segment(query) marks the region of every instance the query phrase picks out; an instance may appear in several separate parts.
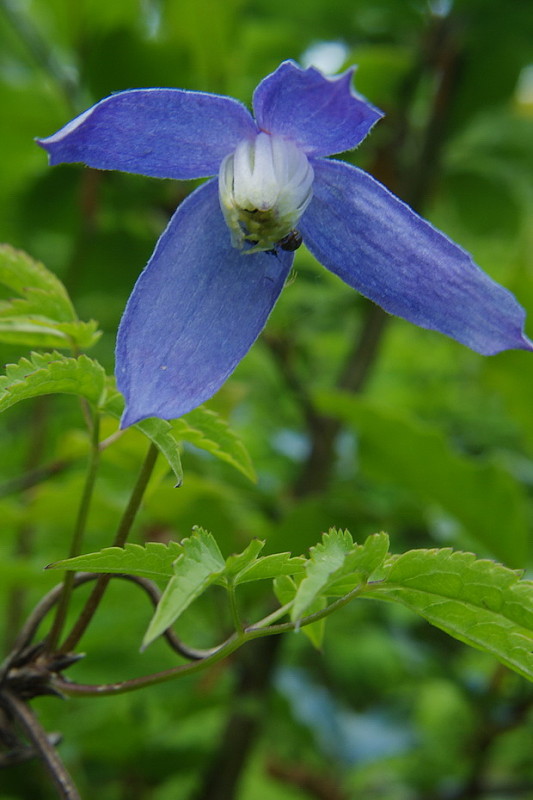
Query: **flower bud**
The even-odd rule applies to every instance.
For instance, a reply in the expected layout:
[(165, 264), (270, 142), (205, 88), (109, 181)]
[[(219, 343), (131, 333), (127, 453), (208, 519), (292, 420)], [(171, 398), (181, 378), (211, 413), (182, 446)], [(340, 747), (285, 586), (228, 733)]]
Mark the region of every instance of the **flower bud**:
[(242, 140), (234, 152), (223, 160), (219, 173), (219, 194), (221, 207), (230, 232), (233, 246), (247, 253), (263, 251), (272, 249), (293, 230), (312, 198), (313, 170), (306, 156), (295, 143), (281, 137), (261, 132), (252, 140)]

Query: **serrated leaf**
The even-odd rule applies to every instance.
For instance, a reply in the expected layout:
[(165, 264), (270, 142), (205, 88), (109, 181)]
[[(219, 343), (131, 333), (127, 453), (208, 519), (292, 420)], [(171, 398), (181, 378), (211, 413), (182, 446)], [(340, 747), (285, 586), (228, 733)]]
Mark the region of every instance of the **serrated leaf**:
[(80, 321), (66, 322), (55, 322), (46, 318), (31, 317), (16, 317), (0, 316), (0, 339), (3, 343), (23, 345), (31, 347), (50, 347), (87, 349), (94, 345), (99, 339), (101, 334), (95, 321), (84, 322)]
[(79, 395), (87, 399), (92, 405), (99, 406), (105, 394), (105, 372), (99, 363), (83, 355), (76, 358), (64, 356), (56, 352), (45, 354), (32, 353), (29, 359), (23, 358), (15, 364), (6, 365), (6, 376), (0, 376), (0, 412), (23, 400), (51, 393), (66, 393)]
[(322, 542), (310, 549), (310, 558), (306, 565), (306, 576), (299, 585), (290, 616), (293, 621), (298, 620), (321, 592), (326, 588), (333, 578), (338, 577), (344, 566), (347, 556), (355, 550), (353, 540), (348, 531), (339, 531), (332, 529), (323, 536)]
[(242, 553), (231, 555), (227, 558), (225, 564), (224, 577), (233, 583), (237, 584), (236, 576), (240, 575), (241, 572), (254, 563), (265, 544), (265, 540), (253, 539), (248, 545)]
[(56, 276), (26, 254), (7, 245), (0, 245), (0, 282), (20, 296), (7, 300), (0, 301), (0, 342), (45, 348), (50, 347), (86, 349), (94, 344), (101, 336), (96, 321), (82, 322), (77, 319), (73, 306), (63, 285)]
[(448, 548), (440, 550), (416, 550), (391, 558), (386, 575), (382, 582), (373, 584), (367, 596), (402, 604), (457, 639), (491, 654), (503, 663), (523, 676), (533, 680), (533, 582), (520, 580), (519, 574), (494, 562), (476, 559), (473, 554), (455, 551)]
[(14, 308), (18, 307), (21, 315), (36, 314), (58, 321), (76, 321), (76, 315), (66, 290), (60, 280), (41, 263), (36, 261), (23, 251), (17, 250), (6, 244), (1, 244), (0, 249), (0, 282), (20, 296), (21, 300), (10, 305)]
[[(180, 452), (180, 444), (175, 435), (171, 424), (164, 420), (156, 418), (149, 418), (136, 423), (130, 427), (140, 431), (154, 444), (165, 458), (173, 472), (178, 486), (182, 484), (183, 474)], [(110, 385), (106, 402), (103, 410), (120, 421), (124, 408), (124, 400), (122, 396), (114, 387)]]
[(304, 571), (306, 559), (302, 557), (292, 558), (290, 552), (274, 554), (259, 558), (259, 554), (265, 545), (265, 541), (253, 539), (242, 553), (229, 556), (226, 560), (226, 567), (218, 582), (223, 584), (229, 581), (235, 586), (242, 583), (266, 579), (274, 579), (281, 575), (292, 575)]
[(362, 545), (354, 545), (353, 551), (346, 559), (342, 575), (329, 583), (327, 589), (328, 597), (343, 596), (351, 591), (362, 582), (367, 582), (382, 565), (388, 553), (389, 547), (389, 536), (385, 533), (377, 533), (368, 537)]
[(172, 541), (166, 544), (155, 542), (149, 542), (144, 546), (129, 542), (122, 547), (109, 547), (97, 552), (59, 561), (47, 566), (48, 570), (68, 570), (101, 573), (124, 573), (152, 578), (157, 577), (170, 577), (174, 574), (173, 565), (175, 561), (183, 552), (183, 548), (181, 544)]
[(369, 536), (362, 545), (354, 544), (349, 532), (332, 529), (324, 535), (322, 543), (312, 548), (305, 569), (307, 574), (300, 584), (291, 614), (293, 621), (299, 619), (305, 612), (310, 614), (309, 608), (318, 596), (343, 596), (367, 580), (382, 564), (388, 552), (389, 542), (387, 534), (381, 533)]
[(176, 437), (180, 440), (189, 442), (195, 446), (208, 452), (217, 458), (228, 463), (237, 469), (252, 481), (256, 480), (255, 472), (249, 455), (243, 443), (227, 422), (214, 412), (201, 406), (172, 423)]
[[(282, 575), (274, 580), (273, 586), (275, 595), (282, 606), (294, 601), (298, 588), (298, 584), (289, 575)], [(302, 627), (301, 630), (311, 642), (316, 649), (320, 649), (322, 645), (325, 633), (326, 618), (324, 618), (308, 624)], [(311, 614), (319, 611), (326, 607), (327, 603), (326, 598), (318, 596), (308, 607), (308, 613)]]
[(290, 552), (273, 554), (259, 558), (241, 571), (235, 578), (235, 585), (247, 582), (266, 579), (274, 579), (283, 575), (296, 575), (304, 572), (307, 561), (304, 557), (291, 557)]
[(197, 529), (190, 538), (182, 541), (183, 553), (174, 564), (174, 575), (170, 580), (160, 600), (144, 638), (142, 648), (146, 647), (176, 621), (186, 608), (212, 584), (216, 581), (225, 568), (225, 561), (212, 534), (206, 532), (201, 529)]
[(63, 334), (77, 347), (83, 349), (87, 349), (91, 347), (101, 338), (102, 332), (98, 327), (98, 323), (94, 320), (85, 321), (75, 320), (76, 321), (62, 322), (55, 323), (55, 330), (59, 333)]

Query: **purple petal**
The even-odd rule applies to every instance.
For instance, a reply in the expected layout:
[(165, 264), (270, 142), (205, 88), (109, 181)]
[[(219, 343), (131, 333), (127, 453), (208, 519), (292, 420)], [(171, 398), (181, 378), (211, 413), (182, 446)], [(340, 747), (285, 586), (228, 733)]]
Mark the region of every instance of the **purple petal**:
[(246, 255), (231, 246), (229, 233), (219, 206), (217, 180), (200, 187), (181, 204), (161, 237), (147, 266), (139, 278), (127, 305), (119, 330), (116, 357), (117, 384), (127, 399), (127, 407), (122, 422), (124, 427), (150, 416), (169, 419), (178, 417), (196, 407), (214, 394), (244, 356), (261, 331), (282, 288), (293, 260), (293, 255), (280, 250), (279, 255), (265, 252)]
[(422, 327), (438, 330), (486, 356), (507, 349), (533, 349), (533, 344), (523, 334), (525, 312), (510, 292), (496, 283), (474, 264), (470, 256), (420, 217), (369, 175), (349, 165), (336, 161), (313, 161), (315, 173), (314, 198), (298, 225), (305, 243), (318, 260), (347, 283), (391, 313), (404, 318)]
[(257, 130), (249, 111), (235, 100), (224, 96), (173, 89), (155, 89), (130, 90), (112, 95), (81, 114), (52, 136), (37, 141), (50, 155), (50, 164), (81, 162), (96, 169), (111, 169), (163, 178), (187, 179), (217, 174), (221, 160), (234, 149), (241, 139), (256, 135)]
[(342, 152), (357, 147), (375, 123), (384, 115), (350, 89), (354, 68), (335, 78), (326, 78), (315, 68), (302, 69), (292, 61), (285, 61), (259, 84), (254, 93), (254, 110), (259, 127), (267, 132), (282, 135), (295, 141), (308, 155), (323, 156)]

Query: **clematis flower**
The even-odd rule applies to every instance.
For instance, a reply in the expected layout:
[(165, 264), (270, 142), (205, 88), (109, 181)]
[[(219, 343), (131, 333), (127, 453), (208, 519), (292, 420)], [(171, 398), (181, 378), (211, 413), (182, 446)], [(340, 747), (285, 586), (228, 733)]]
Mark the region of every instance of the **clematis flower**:
[(74, 119), (57, 133), (38, 142), (49, 154), (51, 164), (81, 162), (89, 166), (180, 180), (216, 176), (195, 190), (177, 209), (133, 291), (120, 324), (116, 354), (117, 383), (127, 402), (123, 427), (147, 417), (177, 418), (211, 397), (239, 363), (262, 330), (284, 284), (301, 240), (323, 265), (388, 312), (447, 335), (485, 355), (508, 349), (533, 349), (523, 332), (525, 313), (511, 293), (487, 276), (466, 252), (425, 221), (366, 172), (328, 156), (356, 148), (382, 114), (351, 89), (353, 69), (329, 79), (314, 68), (304, 69), (287, 60), (257, 86), (253, 98), (254, 118), (244, 106), (229, 97), (174, 89), (136, 89), (111, 95)]

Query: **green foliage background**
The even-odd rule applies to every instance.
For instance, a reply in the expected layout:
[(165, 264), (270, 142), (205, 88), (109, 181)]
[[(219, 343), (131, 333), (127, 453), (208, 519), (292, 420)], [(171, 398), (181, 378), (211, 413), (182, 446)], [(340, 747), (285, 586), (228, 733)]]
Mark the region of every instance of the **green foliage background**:
[[(114, 337), (124, 304), (163, 227), (192, 185), (68, 166), (51, 168), (32, 138), (49, 135), (86, 107), (111, 92), (133, 87), (171, 86), (220, 92), (248, 101), (257, 82), (284, 59), (324, 58), (335, 43), (333, 71), (357, 62), (356, 88), (387, 115), (359, 150), (345, 157), (369, 170), (471, 252), (486, 271), (514, 291), (533, 319), (533, 8), (522, 0), (306, 0), (84, 0), (1, 0), (0, 5), (0, 210), (0, 238), (41, 260), (65, 282), (81, 320), (98, 319), (104, 333), (89, 353), (112, 372)], [(379, 529), (390, 533), (392, 550), (454, 546), (523, 569), (531, 565), (530, 531), (533, 518), (533, 365), (530, 353), (514, 352), (484, 359), (452, 341), (399, 320), (388, 321), (357, 397), (339, 389), (338, 376), (373, 313), (366, 302), (329, 274), (302, 247), (294, 271), (260, 341), (209, 406), (231, 422), (252, 457), (258, 483), (190, 444), (183, 449), (184, 484), (175, 490), (176, 477), (158, 462), (132, 542), (180, 540), (197, 524), (213, 533), (224, 555), (243, 550), (253, 536), (266, 539), (266, 552), (305, 553), (329, 527), (348, 528), (358, 542)], [(227, 757), (227, 722), (244, 717), (255, 723), (236, 798), (270, 800), (371, 798), (406, 800), (530, 797), (533, 790), (531, 687), (487, 656), (456, 642), (403, 608), (360, 600), (332, 616), (320, 653), (303, 634), (287, 634), (276, 652), (271, 691), (243, 692), (242, 675), (260, 673), (264, 654), (254, 649), (203, 674), (129, 695), (98, 700), (41, 698), (34, 703), (46, 728), (63, 732), (61, 751), (84, 796), (105, 800), (209, 800), (234, 796), (208, 779), (217, 755)], [(88, 437), (77, 401), (67, 395), (31, 399), (3, 413), (0, 458), (0, 581), (6, 645), (30, 608), (58, 578), (43, 566), (66, 557), (84, 473)], [(70, 673), (79, 682), (108, 682), (167, 668), (177, 661), (161, 639), (138, 653), (151, 611), (144, 597), (116, 581), (82, 644), (89, 656)], [(133, 431), (104, 452), (85, 545), (87, 553), (109, 545), (146, 447), (145, 438)], [(195, 647), (208, 647), (225, 637), (230, 622), (215, 586), (179, 621), (179, 635)], [(38, 764), (0, 771), (0, 800), (47, 800), (55, 796)], [(321, 414), (340, 422), (333, 459), (309, 472), (310, 427), (301, 392)], [(253, 618), (273, 601), (260, 587), (242, 589), (242, 606)], [(0, 346), (1, 363), (19, 361), (31, 345), (20, 338)], [(56, 467), (30, 489), (18, 478), (43, 467)], [(117, 427), (111, 417), (104, 422), (104, 437)]]

